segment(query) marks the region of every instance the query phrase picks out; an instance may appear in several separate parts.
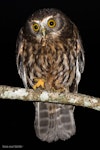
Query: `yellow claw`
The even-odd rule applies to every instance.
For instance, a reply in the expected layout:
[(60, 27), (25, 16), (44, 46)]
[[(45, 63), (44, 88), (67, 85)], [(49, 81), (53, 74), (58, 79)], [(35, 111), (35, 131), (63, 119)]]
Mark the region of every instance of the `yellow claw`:
[(33, 87), (34, 90), (37, 90), (35, 89), (41, 86), (43, 89), (44, 87), (45, 80), (43, 79), (41, 79), (35, 78), (34, 81), (37, 82)]

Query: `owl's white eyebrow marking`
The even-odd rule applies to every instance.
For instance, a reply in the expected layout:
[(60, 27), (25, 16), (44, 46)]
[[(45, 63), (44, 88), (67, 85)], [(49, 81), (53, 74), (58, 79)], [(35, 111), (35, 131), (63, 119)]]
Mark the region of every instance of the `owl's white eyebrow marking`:
[(39, 24), (41, 22), (38, 20), (34, 20), (34, 22)]
[(52, 14), (51, 16), (50, 16), (43, 18), (44, 19), (40, 22), (43, 24), (47, 24), (47, 21), (51, 18), (53, 18)]
[(48, 23), (46, 22), (51, 18), (53, 18), (52, 14), (51, 16), (43, 18), (42, 20), (34, 20), (34, 22), (40, 24), (40, 23), (44, 24)]

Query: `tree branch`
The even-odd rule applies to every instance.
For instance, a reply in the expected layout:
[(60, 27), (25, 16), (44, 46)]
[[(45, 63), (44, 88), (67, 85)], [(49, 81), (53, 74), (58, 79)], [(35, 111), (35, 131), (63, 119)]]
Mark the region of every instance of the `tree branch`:
[(93, 109), (100, 111), (100, 98), (98, 98), (91, 96), (83, 94), (77, 93), (78, 94), (68, 93), (52, 92), (45, 91), (37, 89), (36, 90), (30, 89), (21, 88), (17, 87), (13, 87), (2, 85), (0, 87), (0, 98), (2, 99), (19, 100), (27, 101), (31, 101), (38, 102), (36, 101), (57, 103), (66, 104), (70, 104), (72, 105), (85, 107)]

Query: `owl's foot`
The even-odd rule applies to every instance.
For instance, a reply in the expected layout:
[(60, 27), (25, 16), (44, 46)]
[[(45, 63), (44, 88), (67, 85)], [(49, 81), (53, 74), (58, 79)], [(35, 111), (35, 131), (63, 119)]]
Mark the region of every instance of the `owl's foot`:
[(34, 80), (36, 83), (33, 87), (34, 90), (39, 87), (41, 86), (43, 89), (44, 87), (45, 80), (43, 79), (35, 78)]

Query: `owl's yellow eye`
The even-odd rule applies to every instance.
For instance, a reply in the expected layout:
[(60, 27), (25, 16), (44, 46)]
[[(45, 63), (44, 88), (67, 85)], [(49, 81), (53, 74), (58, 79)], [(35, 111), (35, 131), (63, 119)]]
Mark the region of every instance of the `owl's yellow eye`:
[(35, 23), (34, 22), (33, 26), (32, 26), (34, 31), (37, 32), (38, 32), (40, 27), (39, 28), (39, 24)]
[(54, 19), (50, 19), (49, 21), (48, 19), (48, 25), (50, 28), (54, 28), (56, 25), (56, 23)]

